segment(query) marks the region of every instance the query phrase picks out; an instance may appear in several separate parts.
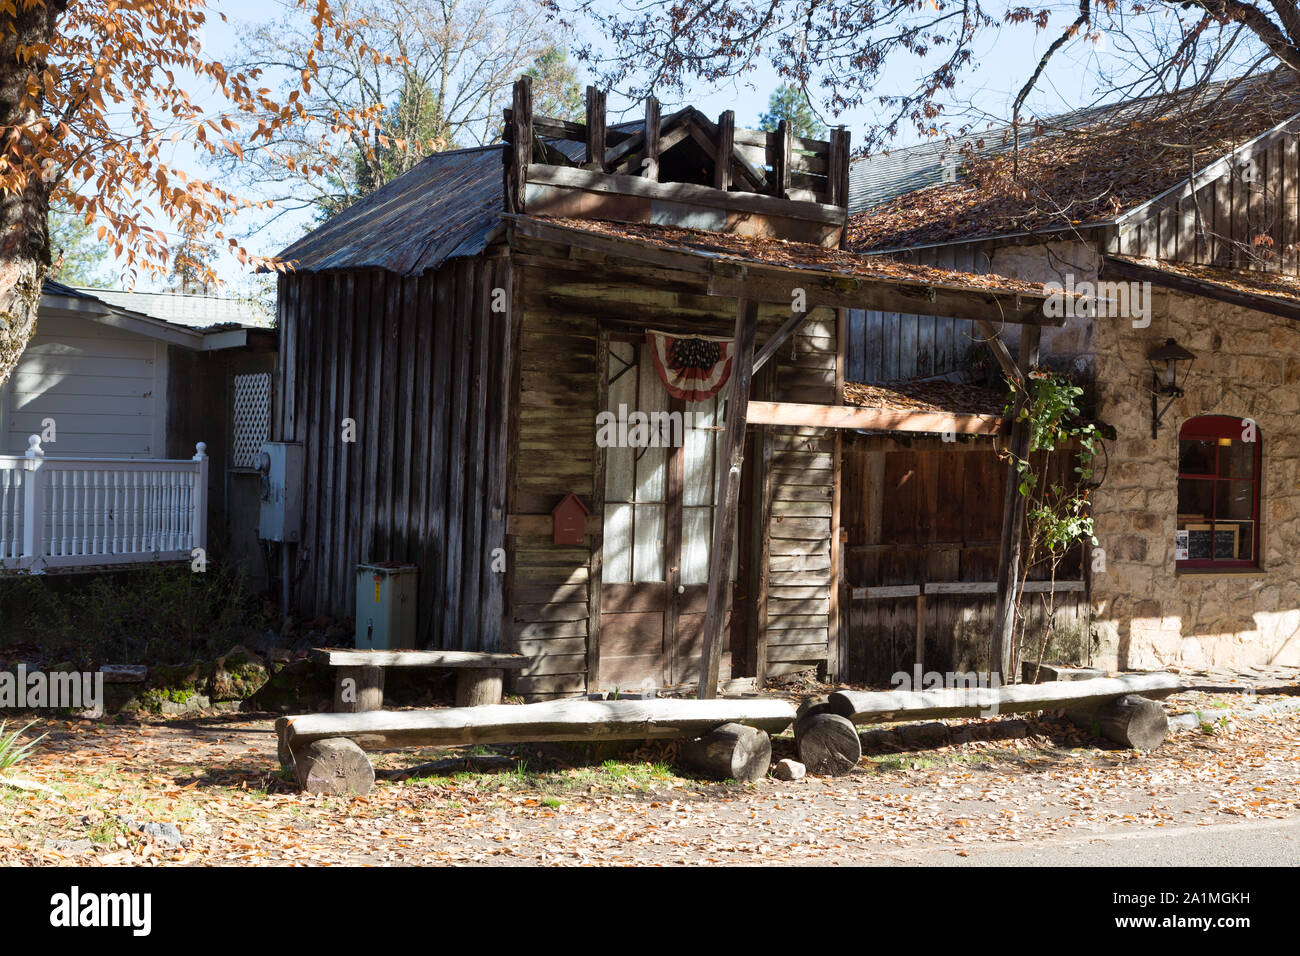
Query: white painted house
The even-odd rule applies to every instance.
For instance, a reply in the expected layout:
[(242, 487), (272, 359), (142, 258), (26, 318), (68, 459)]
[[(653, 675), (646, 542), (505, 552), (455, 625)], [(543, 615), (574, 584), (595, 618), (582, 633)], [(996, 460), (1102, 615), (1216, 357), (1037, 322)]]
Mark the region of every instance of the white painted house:
[[(0, 386), (0, 454), (24, 454), (30, 435), (41, 434), (46, 455), (127, 458), (163, 458), (189, 450), (192, 455), (194, 441), (211, 441), (209, 435), (172, 433), (186, 416), (173, 407), (185, 390), (172, 388), (171, 376), (179, 370), (172, 358), (248, 347), (253, 325), (232, 323), (230, 310), (210, 309), (207, 328), (137, 310), (126, 303), (173, 306), (176, 300), (207, 300), (215, 297), (104, 292), (76, 289), (48, 281), (42, 298), (36, 332), (7, 384)], [(213, 423), (224, 430), (228, 422)]]
[[(206, 455), (206, 486), (185, 491), (187, 505), (169, 491), (147, 506), (201, 514), (190, 523), (205, 524), (215, 550), (226, 548), (260, 576), (250, 521), (255, 523), (257, 488), (251, 457), (268, 437), (277, 334), (247, 305), (213, 297), (87, 290), (46, 282), (34, 335), (7, 382), (0, 386), (0, 563), (21, 554), (22, 500), (18, 490), (33, 467), (16, 459), (43, 458), (42, 508), (60, 507), (57, 521), (82, 521), (84, 537), (99, 539), (72, 545), (78, 557), (115, 557), (102, 563), (123, 563), (131, 545), (120, 540), (129, 531), (132, 482), (145, 481), (144, 474), (188, 474), (200, 442)], [(42, 534), (54, 541), (47, 566), (94, 564), (91, 560), (58, 561), (62, 528), (46, 513)], [(150, 478), (163, 483), (180, 479)]]

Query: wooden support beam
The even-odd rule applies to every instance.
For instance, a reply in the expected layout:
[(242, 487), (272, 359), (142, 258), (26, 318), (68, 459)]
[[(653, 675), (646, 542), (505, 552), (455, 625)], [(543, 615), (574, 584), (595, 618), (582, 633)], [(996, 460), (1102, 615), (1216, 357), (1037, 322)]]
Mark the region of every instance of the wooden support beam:
[[(613, 237), (574, 227), (525, 218), (511, 218), (509, 227), (519, 235), (597, 253), (707, 277), (707, 294), (789, 305), (794, 288), (804, 288), (809, 309), (822, 306), (989, 320), (1017, 324), (1063, 326), (1066, 320), (1044, 316), (1041, 295), (993, 289), (938, 286), (915, 280), (787, 266), (708, 255), (627, 237)], [(740, 191), (726, 193), (692, 184), (650, 182), (639, 177), (596, 174), (571, 167), (543, 166), (530, 170), (529, 182), (696, 205), (842, 225), (845, 210), (816, 203), (788, 200)]]
[[(820, 276), (807, 269), (801, 270), (774, 265), (756, 264), (748, 266), (747, 275), (740, 277), (716, 274), (709, 279), (709, 294), (730, 297), (745, 295), (766, 302), (788, 302), (795, 287), (805, 289), (809, 309), (821, 306), (984, 320), (1002, 323), (1062, 326), (1064, 321), (1043, 315), (1040, 299), (1005, 291), (965, 289), (924, 285), (913, 281), (895, 281), (886, 277), (850, 275)], [(554, 171), (563, 176), (577, 171), (559, 168)], [(731, 193), (730, 196), (748, 196), (743, 193)]]
[(795, 403), (755, 401), (750, 404), (749, 417), (750, 424), (762, 424), (889, 431), (915, 433), (998, 434), (1004, 430), (1003, 420), (995, 415), (961, 414), (852, 406), (831, 406)]
[(712, 699), (717, 693), (726, 607), (731, 591), (730, 570), (736, 530), (745, 435), (759, 303), (741, 297), (737, 302), (734, 338), (735, 353), (725, 415), (724, 451), (722, 455), (711, 544), (706, 613), (703, 628), (704, 643), (698, 690), (699, 699)]
[[(644, 127), (606, 151), (604, 159), (604, 171), (611, 171), (637, 150), (643, 149), (646, 141), (646, 131)], [(659, 133), (661, 137), (665, 129), (671, 127), (678, 122), (684, 111), (680, 110), (659, 121)], [(666, 147), (661, 143), (661, 152)]]
[(659, 177), (660, 133), (660, 105), (656, 98), (648, 96), (645, 106), (644, 135), (645, 143), (640, 173), (644, 178), (657, 181)]
[(924, 665), (926, 634), (926, 596), (923, 588), (916, 598), (915, 647), (914, 662), (917, 669), (923, 671)]
[(584, 167), (589, 170), (603, 173), (606, 168), (606, 94), (592, 86), (587, 86), (586, 91), (586, 146)]
[(735, 112), (727, 109), (720, 116), (718, 121), (714, 187), (721, 190), (730, 190), (732, 183), (732, 157), (734, 150)]
[(1008, 380), (1014, 383), (1019, 383), (1025, 381), (1025, 376), (1014, 360), (998, 332), (990, 321), (983, 319), (976, 319), (976, 325), (980, 332), (986, 345), (1003, 371)]
[[(753, 654), (753, 672), (760, 687), (766, 679), (769, 637), (767, 632), (771, 545), (770, 515), (773, 477), (772, 472), (775, 452), (773, 430), (765, 425), (754, 428), (754, 461), (752, 469), (749, 542), (751, 546), (747, 592), (750, 596), (748, 623), (748, 644)], [(753, 391), (764, 399), (771, 399), (774, 392), (776, 366), (770, 366), (763, 372), (755, 372)]]
[(794, 312), (764, 344), (755, 357), (753, 370), (756, 374), (791, 337), (796, 330), (808, 316), (808, 312)]
[(521, 76), (514, 84), (512, 93), (511, 164), (507, 174), (507, 211), (521, 214), (525, 212), (525, 202), (527, 175), (533, 148), (533, 131), (532, 120), (533, 102), (531, 77)]
[[(1023, 388), (1018, 390), (1013, 408), (1011, 437), (1009, 443), (1010, 459), (1007, 464), (997, 581), (997, 596), (994, 615), (989, 667), (1000, 674), (1004, 684), (1014, 681), (1016, 676), (1011, 658), (1016, 599), (1027, 498), (1019, 493), (1019, 474), (1016, 462), (1028, 459), (1030, 439), (1029, 423), (1020, 419), (1020, 411), (1024, 407), (1026, 395)], [(1027, 375), (1039, 361), (1040, 329), (1027, 325), (1021, 332), (1018, 367)]]

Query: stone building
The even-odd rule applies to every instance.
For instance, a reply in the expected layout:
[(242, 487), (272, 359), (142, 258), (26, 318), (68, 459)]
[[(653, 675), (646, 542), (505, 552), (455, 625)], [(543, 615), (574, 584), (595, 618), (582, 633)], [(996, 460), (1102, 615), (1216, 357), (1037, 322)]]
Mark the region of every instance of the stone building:
[[(1102, 295), (1059, 329), (1044, 329), (1039, 362), (1070, 373), (1089, 387), (1092, 414), (1117, 432), (1099, 463), (1101, 483), (1091, 496), (1098, 544), (1083, 568), (1092, 661), (1111, 668), (1300, 665), (1300, 423), (1300, 256), (1300, 93), (1291, 79), (1268, 76), (1224, 84), (1176, 99), (1146, 100), (1044, 120), (1012, 156), (1008, 129), (859, 161), (850, 172), (851, 240), (858, 251), (973, 273), (994, 273)], [(907, 317), (860, 311), (849, 316), (855, 353), (900, 356), (888, 367), (849, 360), (849, 380), (882, 381), (923, 375), (961, 378), (983, 345), (969, 327), (961, 343), (925, 355), (926, 334), (946, 342), (926, 325), (918, 338)], [(1014, 352), (1019, 331), (1009, 326), (999, 332)]]

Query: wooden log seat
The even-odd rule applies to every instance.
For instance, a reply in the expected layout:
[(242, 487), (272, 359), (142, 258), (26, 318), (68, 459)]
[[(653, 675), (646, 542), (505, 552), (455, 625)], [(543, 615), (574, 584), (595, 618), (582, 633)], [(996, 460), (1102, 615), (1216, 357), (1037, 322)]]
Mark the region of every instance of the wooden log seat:
[[(333, 793), (355, 781), (368, 788), (364, 771), (357, 763), (356, 754), (366, 750), (482, 744), (704, 738), (729, 725), (739, 725), (769, 734), (781, 733), (795, 720), (794, 706), (781, 699), (748, 698), (744, 699), (685, 700), (669, 699), (596, 701), (580, 699), (521, 705), (491, 705), (428, 710), (314, 714), (280, 718), (276, 724), (280, 761), (294, 773), (300, 784)], [(756, 736), (731, 727), (731, 738), (745, 741), (743, 759), (736, 761), (740, 773), (747, 775), (767, 766)], [(325, 749), (313, 746), (328, 739), (350, 742)]]
[(498, 704), (502, 701), (504, 671), (523, 668), (526, 660), (522, 655), (500, 653), (432, 650), (360, 650), (327, 648), (313, 651), (313, 659), (336, 669), (333, 709), (335, 713), (357, 713), (381, 710), (383, 705), (384, 671), (392, 667), (448, 668), (457, 670), (456, 707)]

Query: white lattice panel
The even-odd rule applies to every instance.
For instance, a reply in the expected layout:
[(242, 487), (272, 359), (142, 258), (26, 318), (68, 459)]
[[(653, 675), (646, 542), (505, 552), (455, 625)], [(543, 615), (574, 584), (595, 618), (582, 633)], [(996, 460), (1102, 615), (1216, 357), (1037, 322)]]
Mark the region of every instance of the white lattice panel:
[(233, 404), (232, 466), (238, 468), (251, 468), (254, 464), (254, 457), (270, 436), (271, 398), (271, 376), (268, 372), (233, 376)]

